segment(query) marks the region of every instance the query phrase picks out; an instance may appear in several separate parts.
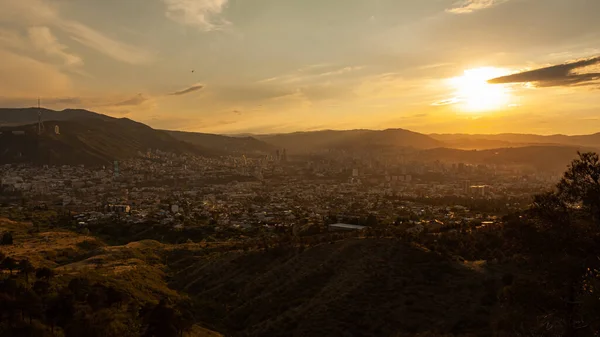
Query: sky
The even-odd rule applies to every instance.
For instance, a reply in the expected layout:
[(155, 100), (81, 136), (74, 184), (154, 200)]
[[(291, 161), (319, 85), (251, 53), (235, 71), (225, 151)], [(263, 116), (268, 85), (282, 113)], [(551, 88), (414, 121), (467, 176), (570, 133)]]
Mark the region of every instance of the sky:
[(372, 129), (403, 128), (426, 133), (489, 133), (586, 134), (600, 131), (600, 1), (594, 0), (101, 0), (0, 0), (0, 107), (31, 107), (41, 98), (43, 106), (51, 109), (83, 108), (117, 117), (125, 117), (145, 123), (155, 128), (228, 134), (247, 133), (274, 133), (328, 129)]

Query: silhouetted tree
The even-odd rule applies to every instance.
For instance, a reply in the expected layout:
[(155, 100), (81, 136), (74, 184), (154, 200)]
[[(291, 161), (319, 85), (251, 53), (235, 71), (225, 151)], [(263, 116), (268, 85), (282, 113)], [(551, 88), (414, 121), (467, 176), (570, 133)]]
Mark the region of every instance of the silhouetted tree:
[(565, 327), (564, 336), (575, 336), (579, 327), (576, 317), (581, 316), (581, 297), (586, 295), (584, 288), (585, 275), (590, 270), (595, 270), (599, 267), (600, 245), (600, 164), (597, 153), (579, 153), (579, 158), (573, 161), (554, 191), (536, 196), (531, 210), (536, 222), (537, 236), (544, 240), (531, 240), (528, 247), (536, 256), (536, 267), (541, 269), (548, 276), (546, 281), (553, 288), (564, 303), (564, 308), (560, 314), (563, 318)]
[(29, 275), (34, 272), (35, 272), (35, 268), (31, 263), (29, 260), (24, 259), (19, 262), (19, 270), (25, 275), (27, 284), (29, 281)]
[(13, 243), (13, 236), (11, 232), (6, 232), (2, 235), (2, 239), (0, 241), (0, 245), (12, 245)]
[(76, 299), (81, 301), (85, 300), (86, 297), (90, 291), (90, 283), (88, 279), (86, 278), (78, 277), (71, 280), (68, 285), (68, 289), (72, 292)]
[(40, 279), (35, 282), (32, 288), (36, 294), (43, 298), (48, 294), (51, 286), (49, 282)]
[(54, 276), (54, 272), (50, 269), (46, 267), (44, 267), (36, 269), (36, 278), (38, 279), (42, 279), (48, 281)]
[(144, 320), (147, 325), (147, 328), (144, 334), (144, 337), (175, 337), (178, 335), (178, 331), (175, 326), (176, 322), (175, 310), (167, 305), (167, 303), (162, 299), (157, 305), (148, 312)]
[(3, 269), (7, 269), (9, 270), (11, 275), (12, 275), (14, 269), (18, 267), (17, 261), (11, 257), (7, 257), (2, 261), (1, 266)]

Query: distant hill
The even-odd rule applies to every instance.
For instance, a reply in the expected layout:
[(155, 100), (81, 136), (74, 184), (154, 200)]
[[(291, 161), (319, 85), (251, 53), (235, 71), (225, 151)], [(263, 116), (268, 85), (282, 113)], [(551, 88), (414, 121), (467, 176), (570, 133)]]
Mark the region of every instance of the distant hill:
[(220, 152), (242, 154), (271, 153), (275, 151), (275, 147), (253, 137), (233, 137), (211, 134), (191, 132), (173, 131), (164, 131), (177, 139)]
[[(149, 148), (178, 153), (187, 153), (199, 155), (215, 155), (214, 151), (199, 147), (176, 139), (164, 131), (155, 130), (146, 125), (127, 119), (100, 119), (96, 118), (54, 122), (49, 121), (45, 123), (46, 130), (41, 136), (37, 136), (37, 126), (33, 124), (22, 126), (4, 127), (0, 128), (0, 163), (8, 163), (23, 162), (54, 165), (71, 164), (102, 165), (110, 163), (114, 160), (130, 158), (137, 155), (139, 151), (144, 152)], [(54, 129), (55, 124), (60, 127), (60, 135), (55, 134)], [(13, 130), (17, 132), (22, 134), (14, 134)]]
[(60, 111), (56, 111), (43, 108), (0, 108), (0, 126), (6, 126), (23, 125), (37, 123), (38, 119), (38, 114), (41, 110), (43, 121), (62, 121), (88, 119), (103, 120), (114, 120), (115, 118), (82, 109), (67, 109)]
[(255, 137), (279, 148), (284, 148), (291, 152), (309, 152), (333, 149), (344, 149), (349, 150), (366, 149), (376, 147), (395, 147), (399, 148), (408, 147), (418, 149), (426, 149), (444, 146), (443, 142), (434, 139), (426, 135), (402, 129), (390, 129), (386, 130), (359, 130), (337, 131), (330, 130), (309, 132), (299, 132), (286, 134), (264, 135)]
[(441, 148), (426, 150), (415, 153), (413, 159), (427, 161), (438, 160), (442, 161), (461, 162), (473, 164), (525, 165), (535, 169), (547, 171), (558, 171), (563, 172), (571, 161), (577, 157), (577, 151), (588, 151), (593, 149), (581, 147), (569, 146), (547, 146), (539, 145), (537, 146), (532, 146), (509, 148), (504, 148), (485, 150), (465, 150), (445, 148)]
[(494, 147), (525, 146), (540, 144), (569, 145), (591, 147), (600, 147), (600, 133), (589, 135), (578, 135), (574, 136), (560, 135), (549, 135), (545, 136), (530, 134), (521, 134), (508, 133), (504, 134), (497, 134), (493, 135), (477, 134), (473, 135), (465, 134), (434, 134), (428, 135), (433, 138), (446, 143), (450, 146), (460, 148), (479, 148), (477, 149), (490, 148), (490, 143), (495, 143)]

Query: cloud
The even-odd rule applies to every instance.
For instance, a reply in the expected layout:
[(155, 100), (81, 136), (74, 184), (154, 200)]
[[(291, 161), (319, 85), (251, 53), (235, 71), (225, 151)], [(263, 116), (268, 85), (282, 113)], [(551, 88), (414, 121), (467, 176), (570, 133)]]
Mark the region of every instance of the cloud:
[(451, 105), (456, 104), (461, 102), (462, 101), (458, 98), (449, 98), (451, 99), (447, 99), (435, 102), (436, 103), (432, 103), (433, 106), (440, 106)]
[(79, 66), (83, 64), (83, 60), (79, 56), (70, 53), (66, 51), (67, 47), (59, 43), (48, 27), (31, 27), (29, 30), (29, 36), (32, 43), (35, 48), (42, 51), (48, 55), (57, 57), (63, 60), (64, 64), (70, 66)]
[(91, 28), (75, 21), (67, 21), (58, 24), (58, 26), (71, 35), (72, 39), (88, 47), (106, 55), (114, 59), (125, 63), (134, 64), (150, 64), (153, 60), (153, 56), (148, 52), (139, 48), (114, 40)]
[(32, 58), (0, 49), (0, 79), (9, 79), (0, 81), (0, 94), (6, 97), (30, 97), (35, 101), (38, 96), (47, 97), (67, 96), (72, 94), (73, 87), (70, 78), (61, 72), (54, 66), (39, 61)]
[(44, 104), (56, 104), (73, 106), (76, 105), (80, 105), (84, 102), (82, 98), (76, 97), (63, 97), (61, 98), (56, 98), (44, 99)]
[(14, 49), (24, 49), (26, 45), (21, 35), (15, 31), (3, 29), (0, 29), (0, 47)]
[(127, 106), (136, 106), (141, 105), (146, 102), (150, 100), (150, 98), (148, 98), (142, 94), (141, 93), (131, 98), (117, 103), (111, 104), (109, 105), (112, 106), (116, 107)]
[(343, 77), (364, 69), (362, 66), (356, 66), (336, 67), (332, 65), (313, 65), (307, 67), (301, 68), (293, 72), (279, 76), (269, 78), (261, 80), (257, 83), (263, 83), (276, 82), (280, 84), (288, 84), (305, 83), (318, 81), (319, 83), (326, 79), (329, 80), (339, 79)]
[[(49, 27), (60, 30), (68, 35), (71, 39), (112, 58), (119, 61), (132, 64), (146, 64), (151, 63), (154, 56), (145, 50), (111, 38), (100, 32), (84, 24), (74, 20), (70, 20), (62, 16), (58, 10), (57, 6), (52, 6), (53, 1), (30, 0), (0, 0), (0, 22), (6, 22), (19, 25), (39, 27)], [(65, 52), (63, 47), (62, 51)]]
[(462, 0), (455, 3), (453, 8), (447, 10), (447, 12), (458, 14), (468, 14), (477, 11), (486, 9), (506, 2), (510, 0)]
[(188, 88), (178, 91), (169, 94), (167, 95), (174, 96), (178, 96), (183, 95), (194, 92), (200, 90), (204, 88), (204, 85), (202, 84), (197, 84), (199, 85), (194, 85)]
[(563, 86), (576, 86), (597, 84), (600, 79), (600, 72), (582, 73), (576, 73), (575, 70), (597, 65), (600, 65), (600, 57), (595, 57), (574, 62), (566, 63), (524, 72), (492, 79), (487, 82), (494, 84), (519, 83), (533, 83), (540, 87)]
[(181, 24), (196, 27), (203, 31), (212, 31), (221, 29), (230, 24), (225, 20), (217, 16), (222, 13), (229, 0), (162, 0), (166, 6), (166, 16), (170, 19)]

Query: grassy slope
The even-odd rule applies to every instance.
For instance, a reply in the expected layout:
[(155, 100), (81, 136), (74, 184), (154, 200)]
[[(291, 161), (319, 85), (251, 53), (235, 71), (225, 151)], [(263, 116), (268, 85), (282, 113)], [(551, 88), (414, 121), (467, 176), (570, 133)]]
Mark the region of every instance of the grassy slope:
[(485, 306), (485, 275), (466, 266), (445, 261), (435, 254), (391, 240), (362, 239), (319, 245), (298, 253), (293, 251), (275, 252), (234, 252), (185, 258), (181, 256), (170, 266), (178, 271), (173, 282), (193, 296), (204, 309), (201, 319), (216, 323), (220, 329), (241, 336), (347, 336), (392, 336), (399, 333), (415, 333), (427, 331), (446, 333), (489, 335), (491, 307)]
[[(57, 279), (66, 284), (69, 280), (80, 275), (84, 275), (88, 278), (96, 280), (108, 286), (112, 286), (126, 293), (140, 302), (157, 302), (161, 299), (168, 298), (175, 300), (185, 296), (170, 288), (166, 280), (165, 268), (161, 254), (165, 246), (155, 241), (150, 240), (135, 242), (122, 246), (108, 246), (95, 238), (63, 230), (43, 230), (39, 233), (28, 233), (32, 228), (32, 224), (0, 218), (0, 232), (13, 231), (14, 244), (9, 246), (0, 246), (0, 252), (17, 260), (27, 259), (36, 267), (48, 267), (54, 270)], [(193, 330), (188, 336), (208, 337), (221, 336), (217, 333), (195, 325)]]

